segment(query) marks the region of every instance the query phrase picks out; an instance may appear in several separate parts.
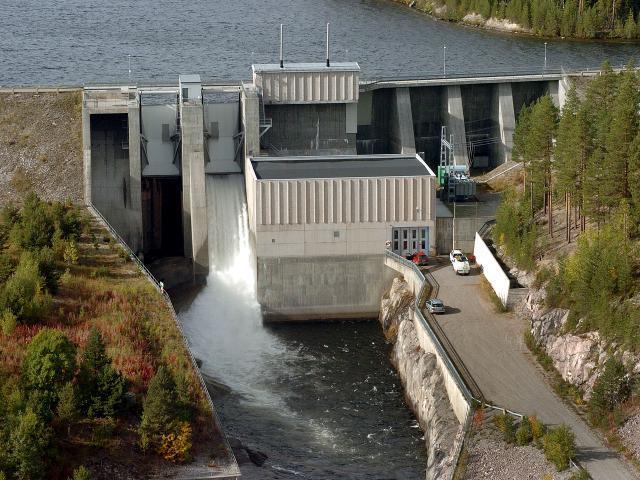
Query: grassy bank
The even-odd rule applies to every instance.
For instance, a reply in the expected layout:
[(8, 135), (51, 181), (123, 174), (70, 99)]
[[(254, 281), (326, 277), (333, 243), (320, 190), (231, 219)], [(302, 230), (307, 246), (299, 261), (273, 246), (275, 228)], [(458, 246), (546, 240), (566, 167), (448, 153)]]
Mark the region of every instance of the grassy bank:
[(81, 466), (86, 468), (89, 476), (80, 478), (142, 478), (179, 471), (195, 459), (203, 467), (216, 464), (223, 451), (222, 440), (213, 428), (212, 415), (178, 328), (165, 301), (108, 233), (83, 209), (57, 203), (47, 204), (30, 194), (22, 211), (9, 206), (3, 209), (0, 224), (0, 378), (0, 478), (67, 479)]

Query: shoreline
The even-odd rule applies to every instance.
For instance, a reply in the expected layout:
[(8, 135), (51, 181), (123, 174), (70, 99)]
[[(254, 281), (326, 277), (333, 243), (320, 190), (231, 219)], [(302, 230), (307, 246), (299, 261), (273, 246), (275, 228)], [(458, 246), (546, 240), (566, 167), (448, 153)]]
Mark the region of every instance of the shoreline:
[[(601, 37), (593, 38), (570, 37), (560, 36), (549, 36), (537, 34), (530, 29), (527, 29), (505, 18), (501, 19), (494, 17), (486, 19), (478, 13), (473, 12), (469, 12), (460, 20), (452, 20), (439, 16), (437, 13), (418, 7), (416, 0), (391, 0), (391, 2), (424, 15), (433, 20), (451, 24), (456, 26), (463, 27), (485, 32), (538, 40), (547, 40), (568, 42), (586, 44), (640, 44), (640, 39), (612, 38)], [(511, 28), (489, 25), (489, 23), (508, 24), (515, 26)], [(472, 17), (482, 19), (475, 22), (463, 20), (468, 17)], [(446, 6), (437, 7), (433, 4), (429, 4), (436, 10), (445, 10)]]

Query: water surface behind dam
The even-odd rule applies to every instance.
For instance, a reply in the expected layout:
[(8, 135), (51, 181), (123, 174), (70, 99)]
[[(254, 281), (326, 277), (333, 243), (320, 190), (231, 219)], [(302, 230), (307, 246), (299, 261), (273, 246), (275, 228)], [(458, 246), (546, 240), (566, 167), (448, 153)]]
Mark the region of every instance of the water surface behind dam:
[(293, 478), (323, 480), (330, 478), (369, 479), (424, 479), (426, 456), (422, 433), (405, 404), (401, 384), (388, 359), (388, 349), (377, 322), (291, 325), (271, 328), (262, 325), (259, 308), (255, 298), (254, 275), (249, 259), (249, 244), (243, 179), (241, 175), (207, 177), (210, 252), (213, 267), (207, 285), (180, 314), (194, 354), (203, 361), (202, 368), (226, 432), (251, 448), (264, 452), (270, 458), (263, 468), (242, 465), (243, 478), (260, 480)]
[[(279, 23), (285, 23), (285, 57), (287, 61), (324, 61), (324, 30), (326, 21), (331, 23), (331, 52), (335, 61), (359, 61), (365, 78), (405, 75), (417, 76), (442, 73), (443, 45), (447, 46), (447, 72), (451, 74), (542, 69), (544, 62), (544, 39), (489, 32), (434, 20), (421, 13), (385, 0), (189, 0), (136, 0), (22, 0), (2, 2), (0, 23), (0, 85), (127, 82), (130, 55), (133, 82), (156, 81), (175, 82), (179, 73), (198, 73), (209, 79), (249, 79), (251, 63), (277, 62)], [(548, 40), (548, 66), (574, 69), (599, 66), (606, 58), (618, 66), (639, 55), (638, 44), (566, 41)]]

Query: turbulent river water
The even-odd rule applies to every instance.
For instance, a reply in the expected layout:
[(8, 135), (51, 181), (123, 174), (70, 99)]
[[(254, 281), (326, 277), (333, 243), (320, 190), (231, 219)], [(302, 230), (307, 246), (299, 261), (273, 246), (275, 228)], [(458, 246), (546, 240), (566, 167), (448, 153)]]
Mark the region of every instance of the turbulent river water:
[(263, 327), (255, 297), (254, 276), (250, 262), (243, 180), (241, 175), (207, 177), (210, 252), (213, 267), (205, 287), (181, 316), (194, 353), (203, 361), (202, 370), (208, 382), (226, 432), (253, 449), (263, 451), (270, 458), (264, 467), (242, 466), (243, 478), (256, 479), (294, 478), (322, 480), (332, 478), (367, 479), (423, 479), (426, 457), (422, 433), (404, 403), (401, 385), (388, 360), (388, 348), (376, 322), (293, 325), (271, 328)]
[[(399, 75), (424, 75), (442, 72), (443, 46), (447, 46), (447, 72), (451, 74), (543, 68), (545, 40), (483, 31), (434, 20), (406, 7), (382, 0), (92, 0), (22, 0), (1, 2), (0, 29), (0, 85), (35, 84), (71, 84), (127, 81), (130, 55), (133, 81), (176, 81), (179, 73), (198, 73), (209, 79), (249, 79), (251, 63), (278, 61), (279, 23), (285, 24), (285, 57), (291, 61), (324, 61), (324, 23), (331, 22), (331, 49), (334, 60), (359, 61), (364, 78)], [(639, 55), (638, 44), (592, 43), (548, 39), (548, 66), (571, 68), (596, 67), (605, 59), (620, 65)]]

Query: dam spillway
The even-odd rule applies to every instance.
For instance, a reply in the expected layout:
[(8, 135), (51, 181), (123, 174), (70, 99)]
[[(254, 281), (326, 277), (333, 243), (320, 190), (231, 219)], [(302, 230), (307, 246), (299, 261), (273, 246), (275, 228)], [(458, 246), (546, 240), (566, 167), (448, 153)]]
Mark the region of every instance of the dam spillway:
[(363, 479), (386, 477), (419, 478), (423, 475), (426, 458), (421, 432), (404, 403), (401, 385), (388, 360), (388, 348), (376, 323), (344, 323), (328, 329), (321, 325), (267, 327), (263, 325), (256, 297), (249, 252), (250, 246), (243, 177), (237, 175), (207, 176), (207, 202), (209, 214), (209, 251), (211, 267), (206, 285), (180, 314), (192, 351), (202, 362), (202, 369), (227, 434), (241, 440), (244, 445), (269, 455), (267, 467), (259, 468), (246, 465), (242, 466), (243, 478), (268, 480), (287, 476), (310, 479), (343, 478)]

